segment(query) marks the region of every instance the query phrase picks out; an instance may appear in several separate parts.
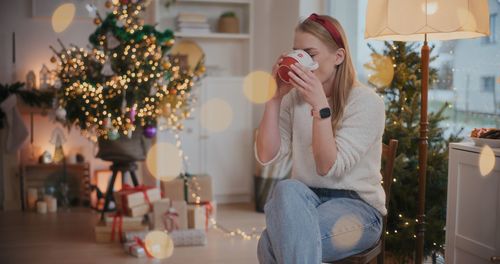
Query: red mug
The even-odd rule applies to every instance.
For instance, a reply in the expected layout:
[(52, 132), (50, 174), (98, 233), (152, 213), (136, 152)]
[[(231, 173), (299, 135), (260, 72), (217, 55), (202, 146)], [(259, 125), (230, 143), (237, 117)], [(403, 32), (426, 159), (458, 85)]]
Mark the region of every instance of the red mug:
[(309, 54), (303, 50), (294, 50), (287, 54), (282, 60), (279, 64), (277, 72), (278, 77), (285, 83), (290, 83), (290, 77), (288, 73), (292, 71), (291, 66), (292, 64), (299, 63), (305, 67), (312, 71), (317, 69), (319, 66), (317, 62), (315, 62)]

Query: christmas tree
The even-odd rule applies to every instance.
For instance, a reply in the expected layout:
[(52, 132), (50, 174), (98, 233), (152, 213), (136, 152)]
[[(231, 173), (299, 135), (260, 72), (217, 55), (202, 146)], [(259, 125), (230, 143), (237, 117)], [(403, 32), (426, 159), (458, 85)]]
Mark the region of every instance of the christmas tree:
[(174, 43), (174, 36), (171, 30), (160, 32), (150, 25), (145, 25), (141, 16), (149, 1), (139, 0), (114, 0), (105, 2), (106, 7), (113, 10), (103, 19), (93, 5), (88, 7), (89, 11), (94, 17), (94, 23), (98, 25), (94, 33), (89, 38), (92, 49), (88, 50), (72, 45), (68, 48), (59, 40), (62, 50), (51, 49), (58, 55), (50, 60), (58, 65), (56, 70), (59, 80), (56, 84), (59, 109), (64, 109), (64, 122), (70, 126), (75, 125), (79, 127), (83, 134), (95, 140), (99, 138), (114, 140), (121, 136), (131, 136), (139, 126), (147, 137), (154, 137), (159, 117), (164, 118), (167, 128), (182, 129), (182, 120), (188, 117), (191, 111), (191, 88), (204, 71), (203, 60), (193, 69), (180, 68), (179, 58), (166, 55)]
[[(371, 46), (373, 61), (364, 66), (375, 73), (369, 77), (369, 83), (377, 88), (378, 93), (383, 97), (386, 103), (386, 126), (383, 139), (386, 143), (391, 139), (399, 140), (398, 151), (394, 169), (394, 181), (392, 185), (388, 213), (388, 219), (386, 237), (386, 249), (401, 263), (408, 263), (413, 257), (416, 246), (416, 232), (418, 200), (418, 148), (420, 113), (421, 79), (421, 65), (420, 50), (417, 43), (395, 42), (385, 42), (383, 50), (379, 53)], [(458, 133), (444, 138), (444, 128), (440, 127), (440, 122), (446, 119), (442, 112), (451, 105), (444, 103), (438, 111), (430, 113), (428, 117), (429, 123), (426, 198), (426, 211), (425, 252), (426, 256), (442, 251), (445, 235), (448, 156), (448, 142), (459, 141)], [(430, 67), (429, 72), (430, 85), (438, 79), (437, 69)], [(437, 58), (433, 55), (431, 62)]]

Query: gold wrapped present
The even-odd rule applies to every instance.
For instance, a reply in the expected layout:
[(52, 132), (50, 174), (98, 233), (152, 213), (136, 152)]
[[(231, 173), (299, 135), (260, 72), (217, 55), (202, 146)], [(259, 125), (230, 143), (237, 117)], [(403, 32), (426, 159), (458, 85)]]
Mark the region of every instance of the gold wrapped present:
[(185, 192), (187, 189), (187, 203), (199, 203), (208, 202), (213, 199), (212, 186), (212, 178), (208, 175), (202, 174), (200, 175), (193, 175), (187, 176), (187, 184), (185, 187), (183, 178), (177, 178), (173, 180), (164, 182), (161, 183), (161, 188), (165, 197), (175, 201), (181, 200), (185, 200)]

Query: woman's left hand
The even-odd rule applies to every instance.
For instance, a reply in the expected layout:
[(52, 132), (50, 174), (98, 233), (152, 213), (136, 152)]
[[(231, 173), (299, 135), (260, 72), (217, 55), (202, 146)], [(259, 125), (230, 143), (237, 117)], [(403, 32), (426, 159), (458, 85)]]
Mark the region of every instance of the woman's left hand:
[(304, 100), (314, 108), (312, 109), (318, 110), (324, 107), (328, 107), (329, 105), (321, 82), (314, 73), (300, 64), (296, 63), (291, 65), (292, 71), (289, 72), (290, 79), (292, 84), (296, 87), (298, 91), (301, 95)]

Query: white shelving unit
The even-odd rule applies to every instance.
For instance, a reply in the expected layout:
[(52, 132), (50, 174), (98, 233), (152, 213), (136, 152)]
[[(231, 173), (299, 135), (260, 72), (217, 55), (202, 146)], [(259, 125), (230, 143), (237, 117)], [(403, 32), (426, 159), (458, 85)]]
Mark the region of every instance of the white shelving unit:
[[(195, 34), (180, 32), (175, 33), (176, 41), (191, 40), (197, 43), (204, 51), (207, 75), (196, 90), (198, 100), (194, 108), (193, 118), (185, 121), (185, 129), (181, 137), (184, 152), (189, 158), (189, 172), (194, 174), (201, 173), (209, 174), (213, 179), (214, 196), (218, 203), (237, 202), (245, 202), (251, 200), (253, 189), (253, 177), (252, 105), (243, 94), (243, 79), (251, 71), (253, 63), (253, 0), (179, 0), (167, 9), (163, 0), (156, 0), (154, 7), (155, 22), (159, 30), (169, 29), (178, 30), (175, 21), (177, 16), (180, 12), (199, 13), (207, 16), (211, 32), (207, 34)], [(211, 133), (200, 125), (200, 111), (205, 102), (212, 99), (224, 100), (232, 109), (232, 120), (228, 128), (221, 132)], [(217, 20), (221, 14), (228, 11), (234, 12), (239, 19), (240, 27), (240, 33), (234, 34), (216, 32)], [(161, 132), (158, 136), (159, 141), (173, 141), (171, 136)], [(217, 113), (208, 113), (208, 115), (217, 115)]]
[[(163, 30), (167, 28), (174, 30), (178, 41), (185, 39), (195, 40), (205, 52), (206, 58), (207, 74), (211, 77), (243, 77), (252, 69), (253, 61), (252, 49), (253, 43), (253, 0), (179, 0), (167, 9), (163, 0), (157, 0), (155, 7), (155, 20), (158, 29)], [(177, 32), (176, 17), (180, 12), (195, 13), (199, 13), (207, 16), (210, 27), (210, 33), (204, 34), (197, 34), (181, 32)], [(235, 13), (239, 20), (240, 26), (240, 33), (221, 33), (217, 32), (217, 21), (221, 14), (231, 11)], [(219, 69), (216, 71), (211, 71), (211, 69)]]

